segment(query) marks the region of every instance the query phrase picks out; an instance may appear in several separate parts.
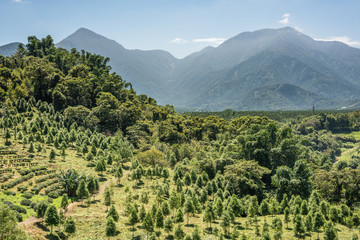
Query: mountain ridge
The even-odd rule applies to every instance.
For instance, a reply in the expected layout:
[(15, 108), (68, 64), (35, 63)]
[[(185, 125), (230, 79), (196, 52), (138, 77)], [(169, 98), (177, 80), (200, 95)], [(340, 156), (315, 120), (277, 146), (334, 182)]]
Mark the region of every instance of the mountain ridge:
[[(55, 45), (69, 50), (75, 48), (109, 57), (112, 70), (119, 73), (126, 81), (131, 82), (135, 90), (141, 94), (146, 94), (154, 98), (161, 104), (171, 104), (177, 107), (197, 109), (220, 110), (231, 108), (243, 111), (244, 103), (251, 94), (256, 92), (258, 96), (267, 96), (272, 110), (277, 109), (275, 104), (284, 94), (276, 91), (287, 89), (298, 93), (298, 99), (306, 97), (314, 101), (328, 99), (321, 104), (324, 108), (338, 108), (360, 99), (360, 78), (360, 50), (339, 42), (317, 41), (306, 35), (290, 27), (275, 29), (262, 29), (250, 32), (243, 32), (225, 41), (217, 47), (207, 47), (178, 60), (169, 52), (161, 50), (131, 50), (127, 49), (117, 42), (85, 28), (81, 28)], [(257, 99), (253, 98), (254, 104), (254, 110), (258, 110), (259, 104), (255, 103)], [(294, 105), (289, 103), (289, 109), (294, 109)], [(292, 87), (273, 87), (282, 85)], [(267, 93), (273, 92), (274, 98)], [(301, 92), (307, 96), (301, 97)]]

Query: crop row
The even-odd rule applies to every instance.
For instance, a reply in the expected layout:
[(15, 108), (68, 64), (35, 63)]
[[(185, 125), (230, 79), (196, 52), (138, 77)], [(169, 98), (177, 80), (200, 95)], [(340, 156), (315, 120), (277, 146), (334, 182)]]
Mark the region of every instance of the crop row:
[(45, 188), (54, 184), (58, 182), (58, 179), (54, 179), (47, 181), (40, 184), (38, 184), (31, 189), (31, 191), (36, 193), (37, 195), (41, 190), (41, 189)]
[(8, 183), (2, 184), (1, 187), (3, 189), (8, 189), (13, 187), (34, 177), (35, 175), (34, 173), (30, 173), (28, 174), (15, 179), (12, 181)]
[(26, 166), (30, 166), (28, 167), (34, 166), (40, 164), (37, 162), (24, 162), (20, 163), (16, 163), (12, 164), (13, 167)]
[(5, 155), (16, 154), (17, 151), (13, 150), (0, 150), (0, 155)]
[[(50, 174), (49, 174), (45, 176), (39, 178), (35, 180), (35, 183), (40, 183), (45, 181), (49, 179), (51, 179), (55, 177), (56, 177), (56, 173), (52, 173)], [(54, 170), (49, 170), (52, 171), (56, 171)]]
[(45, 191), (45, 193), (46, 195), (53, 191), (57, 190), (61, 188), (62, 188), (62, 184), (61, 183), (57, 183), (59, 184), (51, 185), (51, 186), (46, 188)]
[(13, 174), (10, 174), (0, 177), (0, 182), (5, 182), (10, 179), (14, 176)]
[(0, 174), (10, 172), (14, 171), (13, 170), (12, 168), (6, 168), (4, 169), (0, 169)]
[(46, 170), (47, 167), (45, 165), (41, 165), (41, 166), (32, 167), (28, 169), (29, 168), (21, 169), (20, 169), (19, 173), (22, 175), (26, 175), (30, 173), (30, 172), (34, 172), (42, 170)]

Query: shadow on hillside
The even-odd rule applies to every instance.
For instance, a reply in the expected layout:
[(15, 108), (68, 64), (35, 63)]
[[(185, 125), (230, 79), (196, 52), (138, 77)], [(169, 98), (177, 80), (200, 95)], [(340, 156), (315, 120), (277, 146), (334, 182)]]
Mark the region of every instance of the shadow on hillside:
[(65, 234), (62, 232), (58, 231), (54, 231), (54, 233), (53, 234), (49, 234), (45, 236), (46, 239), (53, 240), (63, 240), (67, 239)]
[(99, 178), (99, 182), (103, 182), (107, 181), (107, 178), (106, 178), (102, 176)]

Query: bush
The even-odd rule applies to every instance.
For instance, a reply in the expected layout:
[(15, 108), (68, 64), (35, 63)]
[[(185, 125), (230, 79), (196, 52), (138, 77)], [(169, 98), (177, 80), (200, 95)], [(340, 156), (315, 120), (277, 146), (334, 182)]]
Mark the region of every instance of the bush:
[(28, 186), (22, 185), (21, 185), (17, 187), (17, 190), (21, 192), (23, 192), (27, 190), (28, 188)]
[(23, 197), (27, 199), (31, 199), (33, 195), (31, 192), (26, 192), (22, 194), (22, 198)]
[(30, 206), (32, 203), (33, 202), (29, 199), (25, 199), (21, 200), (20, 204), (24, 206)]
[(56, 192), (58, 191), (52, 191), (47, 194), (48, 196), (49, 197), (54, 199), (59, 197), (58, 193)]

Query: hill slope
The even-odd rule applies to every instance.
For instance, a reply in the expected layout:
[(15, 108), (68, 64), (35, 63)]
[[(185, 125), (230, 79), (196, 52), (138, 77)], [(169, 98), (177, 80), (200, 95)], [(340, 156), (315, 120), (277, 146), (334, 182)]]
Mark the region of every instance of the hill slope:
[[(56, 45), (68, 49), (74, 48), (81, 49), (110, 57), (113, 70), (120, 73), (126, 81), (132, 82), (136, 91), (152, 96), (162, 104), (170, 103), (178, 107), (193, 107), (202, 109), (217, 110), (233, 107), (241, 111), (239, 102), (246, 97), (251, 91), (276, 84), (289, 84), (303, 89), (322, 98), (335, 99), (338, 105), (332, 101), (324, 102), (323, 107), (328, 108), (342, 106), (346, 106), (346, 102), (359, 98), (360, 80), (356, 77), (360, 75), (360, 50), (338, 42), (326, 42), (316, 41), (290, 27), (278, 29), (266, 29), (242, 33), (226, 41), (216, 48), (210, 47), (181, 59), (177, 59), (167, 52), (158, 50), (154, 51), (128, 50), (121, 45), (84, 28), (80, 29)], [(255, 98), (254, 106), (248, 106), (254, 111), (259, 102)], [(270, 105), (274, 107), (267, 110), (279, 109), (275, 103)], [(293, 109), (290, 105), (284, 108)], [(272, 96), (267, 100), (271, 102)]]
[(18, 45), (20, 44), (19, 42), (15, 42), (13, 43), (8, 44), (1, 46), (0, 47), (0, 55), (6, 56), (10, 56), (16, 53)]

